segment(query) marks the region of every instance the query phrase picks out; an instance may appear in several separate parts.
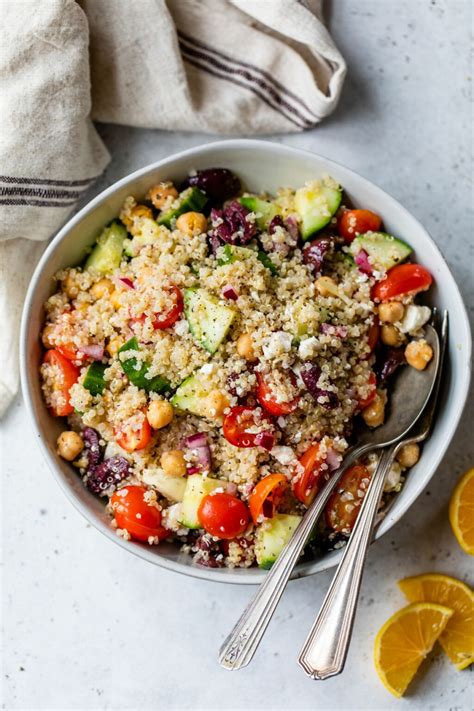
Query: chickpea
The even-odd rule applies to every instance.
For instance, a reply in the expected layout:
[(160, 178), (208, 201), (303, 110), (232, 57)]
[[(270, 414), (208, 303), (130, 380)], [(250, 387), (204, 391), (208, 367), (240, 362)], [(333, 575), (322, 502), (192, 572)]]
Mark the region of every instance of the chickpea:
[(394, 323), (401, 320), (403, 318), (405, 310), (404, 306), (401, 302), (395, 301), (389, 301), (380, 304), (378, 308), (378, 314), (381, 321), (387, 323)]
[(69, 299), (73, 299), (78, 296), (79, 290), (76, 284), (75, 285), (73, 274), (69, 273), (62, 282), (62, 286), (64, 291)]
[(392, 325), (388, 325), (384, 324), (381, 328), (380, 336), (381, 340), (384, 344), (389, 346), (396, 347), (400, 346), (403, 342), (403, 337), (396, 327)]
[(117, 337), (110, 340), (106, 347), (106, 350), (112, 358), (115, 356), (122, 345), (122, 344), (121, 340)]
[(420, 371), (424, 370), (433, 357), (433, 351), (430, 345), (423, 339), (416, 341), (412, 341), (405, 347), (405, 356), (409, 365)]
[(75, 460), (84, 448), (84, 443), (82, 437), (74, 431), (63, 431), (59, 436), (57, 440), (58, 453), (64, 460), (71, 461)]
[(184, 476), (186, 473), (186, 463), (184, 457), (183, 452), (179, 450), (164, 451), (160, 460), (161, 466), (165, 474), (169, 476)]
[(114, 287), (111, 281), (106, 278), (102, 278), (91, 287), (90, 292), (93, 298), (97, 300), (112, 293), (114, 291)]
[(222, 416), (225, 410), (229, 405), (229, 401), (226, 395), (219, 390), (215, 389), (210, 392), (205, 401), (204, 411), (207, 417), (213, 418)]
[(147, 411), (147, 420), (153, 429), (157, 430), (167, 426), (173, 419), (174, 413), (173, 406), (165, 400), (152, 400), (149, 405)]
[(207, 231), (207, 219), (203, 214), (196, 212), (188, 212), (179, 216), (176, 221), (176, 228), (189, 236), (201, 234)]
[(370, 427), (374, 428), (383, 424), (384, 420), (386, 398), (378, 391), (373, 401), (362, 411), (362, 416), (366, 424)]
[(154, 207), (160, 210), (164, 207), (173, 200), (175, 200), (178, 196), (178, 192), (171, 182), (162, 182), (149, 189), (148, 196)]
[(320, 295), (324, 297), (330, 296), (337, 295), (338, 291), (338, 287), (332, 278), (324, 276), (322, 276), (315, 281), (315, 285)]
[(236, 343), (236, 347), (237, 353), (247, 361), (252, 362), (256, 360), (255, 352), (254, 352), (252, 336), (248, 333), (241, 334)]
[(413, 467), (418, 461), (420, 456), (420, 446), (416, 443), (411, 443), (402, 447), (397, 456), (397, 460), (402, 467), (407, 468)]
[(143, 218), (153, 219), (153, 214), (152, 209), (145, 205), (139, 204), (133, 207), (130, 212), (130, 216), (133, 220)]
[(110, 301), (115, 310), (119, 310), (122, 306), (122, 297), (120, 291), (116, 290), (115, 290), (111, 293), (110, 297)]
[(55, 328), (53, 324), (47, 324), (43, 330), (41, 338), (42, 338), (42, 342), (45, 348), (50, 349), (55, 348), (55, 343), (52, 339), (53, 333), (54, 335)]

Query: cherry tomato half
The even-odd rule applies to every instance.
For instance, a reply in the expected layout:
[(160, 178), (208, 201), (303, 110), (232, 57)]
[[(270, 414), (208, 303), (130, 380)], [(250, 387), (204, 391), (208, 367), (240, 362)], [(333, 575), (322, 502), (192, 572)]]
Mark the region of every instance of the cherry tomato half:
[(343, 475), (335, 491), (331, 496), (326, 506), (325, 512), (326, 522), (328, 526), (335, 531), (340, 532), (347, 533), (351, 531), (354, 525), (370, 480), (370, 471), (363, 465), (354, 465), (347, 470)]
[(275, 399), (270, 387), (261, 373), (257, 373), (257, 399), (260, 404), (266, 411), (275, 416), (287, 415), (293, 413), (297, 408), (299, 404), (299, 396), (288, 402), (277, 402)]
[(137, 425), (134, 423), (126, 423), (115, 429), (115, 440), (125, 451), (130, 452), (141, 450), (145, 448), (149, 442), (151, 437), (151, 427), (146, 417), (143, 417), (142, 422)]
[(338, 221), (338, 229), (339, 233), (344, 239), (348, 243), (352, 242), (357, 235), (372, 231), (373, 232), (379, 231), (382, 223), (381, 217), (371, 211), (362, 209), (356, 209), (343, 211)]
[(214, 493), (204, 497), (198, 509), (197, 516), (202, 527), (211, 535), (223, 539), (232, 539), (242, 535), (249, 523), (250, 518), (249, 511), (245, 504), (235, 496), (225, 493)]
[(49, 363), (57, 368), (60, 382), (56, 384), (64, 402), (63, 404), (51, 408), (51, 413), (55, 416), (59, 417), (66, 416), (72, 413), (74, 409), (70, 402), (70, 397), (69, 390), (77, 381), (81, 372), (75, 366), (56, 349), (52, 349), (47, 351), (43, 359), (45, 363)]
[(324, 473), (321, 467), (323, 460), (319, 455), (320, 445), (318, 443), (311, 446), (302, 456), (299, 461), (300, 464), (303, 468), (303, 472), (299, 477), (293, 488), (294, 493), (297, 499), (307, 506), (311, 504), (315, 497)]
[(133, 485), (128, 485), (112, 494), (111, 502), (118, 528), (127, 530), (131, 537), (137, 540), (147, 542), (150, 537), (157, 537), (161, 540), (169, 536), (170, 532), (161, 526), (162, 516), (160, 510), (152, 503), (146, 502), (145, 495), (149, 490), (145, 487)]
[(362, 410), (366, 408), (374, 400), (377, 393), (376, 382), (376, 378), (375, 374), (371, 371), (368, 382), (370, 389), (369, 393), (365, 399), (361, 399), (358, 401), (357, 408), (358, 410)]
[[(257, 414), (256, 408), (241, 406), (234, 406), (225, 417), (223, 423), (223, 433), (225, 437), (232, 445), (242, 448), (258, 446), (259, 442), (259, 434), (249, 431), (255, 428), (256, 424), (261, 422), (262, 417)], [(272, 434), (271, 423), (267, 420), (269, 427), (265, 432)]]
[(179, 288), (173, 285), (168, 288), (171, 303), (169, 309), (165, 311), (156, 314), (153, 323), (153, 328), (156, 330), (162, 330), (170, 327), (177, 321), (183, 311), (184, 306), (182, 294)]
[(266, 476), (256, 484), (249, 498), (249, 505), (250, 513), (254, 522), (257, 523), (261, 515), (267, 518), (272, 518), (285, 490), (287, 486), (287, 480), (285, 476), (281, 474), (275, 473)]
[(82, 361), (86, 358), (85, 354), (77, 350), (73, 345), (68, 343), (68, 344), (57, 346), (56, 349), (58, 351), (67, 359), (71, 361)]
[(389, 270), (385, 278), (373, 286), (372, 293), (372, 299), (379, 301), (387, 301), (397, 297), (409, 294), (415, 294), (421, 291), (427, 290), (432, 284), (433, 278), (429, 271), (422, 266), (417, 264), (400, 264)]

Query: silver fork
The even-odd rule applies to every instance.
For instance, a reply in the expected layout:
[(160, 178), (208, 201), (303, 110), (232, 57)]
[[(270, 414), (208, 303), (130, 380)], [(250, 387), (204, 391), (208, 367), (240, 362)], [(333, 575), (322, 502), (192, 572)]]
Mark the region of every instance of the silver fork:
[[(359, 445), (347, 454), (341, 467), (333, 473), (306, 512), (290, 540), (282, 551), (253, 598), (248, 605), (221, 647), (218, 658), (221, 665), (228, 670), (236, 670), (245, 666), (251, 661), (282, 595), (293, 570), (310, 536), (314, 526), (325, 507), (330, 496), (345, 470), (368, 452), (387, 447), (399, 442), (409, 431), (421, 414), (431, 394), (434, 381), (431, 371), (431, 366), (437, 369), (439, 354), (439, 341), (436, 331), (428, 326), (426, 338), (431, 343), (435, 355), (429, 369), (420, 373), (411, 368), (404, 368), (399, 375), (399, 386), (393, 390), (391, 401), (391, 414), (385, 424), (373, 431), (365, 431), (359, 439)], [(408, 396), (409, 403), (407, 407), (407, 394), (416, 394), (418, 407), (413, 413), (413, 397)]]
[(403, 446), (425, 440), (430, 433), (434, 419), (443, 368), (443, 362), (448, 334), (448, 315), (445, 310), (440, 331), (440, 360), (432, 395), (421, 416), (409, 433), (408, 437), (393, 445), (383, 452), (369, 486), (350, 538), (319, 613), (301, 651), (298, 661), (310, 678), (322, 680), (341, 673), (344, 667), (351, 638), (356, 609), (368, 547), (373, 538), (374, 526), (385, 480), (395, 458)]

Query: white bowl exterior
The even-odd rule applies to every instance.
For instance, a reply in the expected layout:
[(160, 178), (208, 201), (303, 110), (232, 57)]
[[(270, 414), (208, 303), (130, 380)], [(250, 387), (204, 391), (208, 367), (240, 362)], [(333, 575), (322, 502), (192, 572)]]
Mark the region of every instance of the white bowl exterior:
[[(443, 387), (442, 400), (434, 432), (423, 448), (423, 456), (411, 472), (377, 531), (377, 538), (387, 532), (412, 504), (429, 481), (448, 446), (461, 416), (469, 386), (471, 341), (468, 318), (457, 286), (441, 254), (422, 225), (392, 197), (354, 172), (318, 155), (274, 143), (241, 139), (224, 141), (188, 150), (146, 167), (119, 181), (97, 196), (65, 225), (46, 250), (31, 280), (22, 318), (20, 353), (23, 394), (41, 447), (56, 478), (68, 497), (87, 519), (112, 540), (146, 560), (181, 573), (221, 582), (256, 584), (263, 580), (265, 572), (258, 569), (209, 569), (192, 564), (190, 556), (180, 553), (177, 546), (169, 543), (154, 547), (121, 540), (111, 528), (104, 513), (104, 503), (86, 490), (73, 468), (55, 453), (55, 443), (62, 426), (50, 416), (43, 402), (38, 374), (41, 351), (39, 336), (44, 316), (43, 304), (53, 290), (53, 277), (58, 269), (77, 264), (82, 260), (86, 248), (92, 244), (103, 226), (117, 215), (126, 195), (143, 196), (151, 184), (161, 180), (182, 180), (190, 170), (216, 166), (225, 167), (237, 173), (248, 191), (275, 191), (282, 186), (295, 186), (328, 173), (341, 184), (355, 204), (382, 214), (386, 230), (408, 241), (415, 251), (414, 257), (430, 270), (436, 282), (430, 293), (430, 303), (450, 312), (449, 366)], [(307, 576), (335, 565), (342, 554), (337, 550), (319, 559), (297, 565), (293, 577)]]

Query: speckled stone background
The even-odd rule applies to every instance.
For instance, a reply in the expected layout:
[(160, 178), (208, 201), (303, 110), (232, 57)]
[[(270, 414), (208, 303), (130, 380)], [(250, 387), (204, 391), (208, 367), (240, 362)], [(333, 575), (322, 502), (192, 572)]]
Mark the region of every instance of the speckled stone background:
[[(456, 672), (439, 652), (428, 659), (405, 700), (397, 701), (381, 686), (372, 664), (373, 639), (380, 625), (404, 602), (394, 583), (399, 577), (430, 570), (447, 572), (474, 583), (473, 561), (460, 550), (450, 530), (447, 517), (449, 494), (458, 475), (473, 463), (472, 413), (466, 413), (449, 450), (430, 486), (407, 514), (370, 552), (352, 645), (344, 675), (322, 683), (309, 681), (296, 663), (297, 654), (330, 581), (331, 572), (291, 583), (251, 667), (231, 675), (216, 664), (217, 649), (252, 593), (250, 589), (208, 583), (175, 575), (135, 558), (103, 538), (70, 505), (53, 480), (37, 448), (20, 397), (3, 425), (3, 624), (2, 709), (386, 709), (399, 708), (462, 711), (473, 708), (473, 672)], [(337, 0), (327, 5), (332, 31), (349, 64), (349, 74), (341, 102), (334, 116), (313, 131), (295, 136), (278, 136), (271, 139), (307, 148), (348, 165), (387, 189), (421, 220), (436, 239), (451, 266), (467, 303), (473, 305), (472, 291), (471, 140), (472, 133), (470, 43), (472, 3), (468, 0)], [(214, 139), (210, 136), (167, 133), (103, 125), (100, 130), (114, 160), (89, 197), (136, 168), (181, 149)]]

